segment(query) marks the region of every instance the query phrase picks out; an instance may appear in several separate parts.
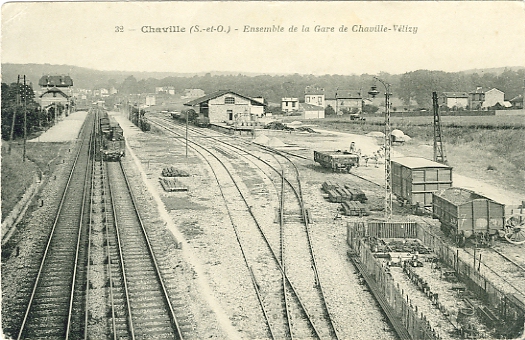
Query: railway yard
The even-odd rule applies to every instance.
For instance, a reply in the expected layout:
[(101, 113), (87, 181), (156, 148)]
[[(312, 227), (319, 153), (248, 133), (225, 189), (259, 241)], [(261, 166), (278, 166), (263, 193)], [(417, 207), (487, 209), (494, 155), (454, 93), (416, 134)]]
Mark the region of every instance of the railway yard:
[[(97, 153), (101, 146), (99, 117), (102, 109), (90, 109), (76, 139), (64, 143), (70, 150), (55, 161), (58, 169), (47, 177), (24, 221), (13, 231), (2, 230), (2, 327), (5, 338), (22, 339), (341, 339), (525, 339), (525, 242), (520, 217), (524, 212), (525, 191), (513, 193), (491, 188), (497, 198), (505, 197), (507, 209), (495, 218), (497, 203), (484, 196), (475, 196), (485, 202), (486, 223), (498, 227), (479, 238), (444, 226), (429, 214), (394, 202), (392, 221), (384, 222), (384, 163), (377, 159), (350, 165), (350, 171), (332, 171), (314, 162), (315, 150), (346, 150), (353, 140), (366, 154), (380, 149), (381, 139), (319, 130), (318, 134), (258, 129), (256, 135), (226, 134), (211, 128), (188, 127), (166, 114), (154, 113), (147, 116), (151, 130), (143, 133), (120, 112), (108, 112), (124, 132), (126, 150), (121, 150), (123, 139), (116, 144), (115, 158), (109, 161)], [(476, 188), (476, 181), (455, 174), (446, 181), (448, 186)], [(488, 227), (473, 216), (481, 211), (470, 200), (472, 227)], [(514, 228), (505, 228), (509, 216), (514, 216)]]

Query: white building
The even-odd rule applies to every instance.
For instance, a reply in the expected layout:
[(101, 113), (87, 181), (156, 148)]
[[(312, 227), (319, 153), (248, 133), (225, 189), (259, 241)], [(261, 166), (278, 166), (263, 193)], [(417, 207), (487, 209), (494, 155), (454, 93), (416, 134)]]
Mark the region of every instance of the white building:
[(147, 95), (145, 99), (145, 105), (148, 106), (152, 106), (156, 105), (156, 99), (154, 95)]
[(298, 98), (294, 98), (288, 97), (290, 98), (282, 98), (281, 105), (281, 110), (284, 112), (290, 112), (299, 110), (299, 103)]
[(498, 103), (503, 106), (505, 105), (504, 94), (504, 92), (497, 89), (496, 88), (492, 88), (492, 89), (485, 92), (485, 100), (483, 103), (483, 107), (488, 108), (495, 106)]
[(303, 119), (318, 119), (325, 118), (325, 112), (324, 107), (316, 105), (314, 105), (306, 103), (301, 103), (300, 105)]
[(208, 117), (211, 123), (216, 123), (227, 122), (239, 124), (240, 127), (246, 123), (256, 121), (257, 117), (264, 113), (264, 103), (254, 99), (229, 90), (221, 90), (186, 103), (183, 105), (192, 107), (200, 116)]
[(325, 102), (325, 94), (320, 92), (312, 92), (314, 93), (309, 93), (305, 94), (305, 103), (317, 106), (320, 106), (324, 108), (326, 107)]

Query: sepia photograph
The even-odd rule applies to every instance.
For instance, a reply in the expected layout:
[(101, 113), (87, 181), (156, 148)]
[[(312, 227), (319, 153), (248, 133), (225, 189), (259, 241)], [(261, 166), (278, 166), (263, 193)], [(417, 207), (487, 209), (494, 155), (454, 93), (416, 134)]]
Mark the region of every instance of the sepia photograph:
[(25, 1), (3, 3), (1, 14), (1, 339), (93, 340), (154, 339), (396, 340), (525, 339), (525, 1)]

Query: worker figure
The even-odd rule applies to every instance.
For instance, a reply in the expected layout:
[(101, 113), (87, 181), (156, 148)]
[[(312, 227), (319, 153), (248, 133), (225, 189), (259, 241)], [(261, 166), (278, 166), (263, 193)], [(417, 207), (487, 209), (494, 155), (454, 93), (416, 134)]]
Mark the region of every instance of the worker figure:
[(351, 142), (349, 152), (352, 153), (356, 153), (356, 147), (355, 142)]
[(376, 168), (380, 167), (378, 165), (378, 160), (379, 158), (378, 153), (374, 152), (373, 154), (373, 158), (375, 162), (375, 166)]

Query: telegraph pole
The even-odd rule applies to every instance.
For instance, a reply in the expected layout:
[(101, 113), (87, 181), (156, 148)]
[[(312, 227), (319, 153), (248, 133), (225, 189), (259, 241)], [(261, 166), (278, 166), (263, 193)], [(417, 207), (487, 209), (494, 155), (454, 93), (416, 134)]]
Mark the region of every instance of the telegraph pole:
[(18, 75), (17, 80), (17, 84), (15, 102), (15, 106), (13, 114), (12, 123), (10, 132), (9, 145), (8, 150), (8, 154), (11, 154), (12, 141), (14, 136), (14, 129), (16, 118), (16, 112), (18, 108), (19, 104), (19, 100), (20, 92), (19, 94), (20, 88), (19, 90), (20, 82), (20, 75)]
[(26, 151), (27, 131), (27, 94), (26, 81), (26, 77), (24, 74), (24, 83), (23, 87), (24, 103), (23, 107), (24, 113), (24, 134), (23, 153), (23, 162), (25, 162), (26, 156)]
[(188, 119), (190, 111), (188, 110), (186, 113), (186, 125), (185, 142), (185, 158), (188, 158)]
[[(384, 216), (386, 221), (391, 221), (392, 215), (392, 203), (393, 199), (392, 197), (391, 174), (391, 149), (392, 143), (391, 136), (390, 113), (390, 86), (391, 85), (376, 77), (373, 78), (379, 81), (385, 88), (385, 128), (384, 132), (385, 136), (384, 142), (385, 162), (385, 185), (384, 212)], [(374, 97), (380, 93), (377, 89), (377, 86), (374, 85), (368, 93), (373, 97)]]

